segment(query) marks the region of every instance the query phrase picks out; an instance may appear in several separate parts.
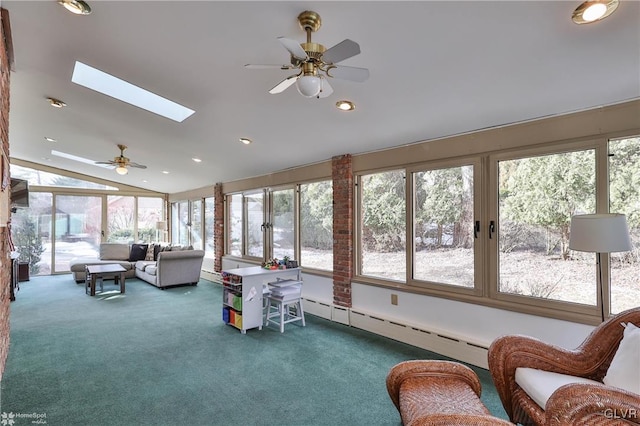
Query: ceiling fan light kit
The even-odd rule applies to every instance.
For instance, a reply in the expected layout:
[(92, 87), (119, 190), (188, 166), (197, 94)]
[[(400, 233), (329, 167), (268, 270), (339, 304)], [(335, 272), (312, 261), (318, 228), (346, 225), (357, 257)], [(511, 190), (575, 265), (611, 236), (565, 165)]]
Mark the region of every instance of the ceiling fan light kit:
[(131, 167), (143, 169), (147, 168), (146, 166), (130, 161), (130, 159), (124, 156), (124, 152), (128, 147), (122, 144), (117, 145), (120, 150), (120, 156), (116, 157), (112, 160), (100, 162), (95, 162), (95, 164), (101, 165), (114, 166), (116, 172), (120, 175), (124, 175), (128, 174), (128, 168)]
[(322, 44), (312, 42), (311, 33), (317, 31), (321, 25), (321, 17), (314, 11), (304, 11), (297, 17), (300, 27), (307, 33), (306, 42), (302, 43), (283, 37), (277, 39), (290, 54), (290, 65), (260, 65), (248, 64), (244, 67), (255, 69), (274, 68), (282, 70), (295, 69), (299, 72), (286, 78), (268, 91), (272, 94), (279, 94), (295, 83), (298, 91), (302, 96), (309, 98), (315, 97), (320, 98), (328, 97), (333, 93), (333, 89), (329, 83), (329, 78), (335, 78), (358, 82), (365, 82), (369, 76), (369, 69), (338, 65), (338, 63), (360, 53), (360, 47), (356, 42), (346, 39), (327, 50)]
[(85, 1), (81, 0), (60, 0), (57, 2), (66, 9), (71, 12), (78, 15), (89, 15), (91, 12), (91, 8)]
[(611, 15), (617, 8), (619, 4), (619, 0), (587, 0), (577, 7), (572, 14), (572, 19), (575, 24), (586, 24), (599, 21)]

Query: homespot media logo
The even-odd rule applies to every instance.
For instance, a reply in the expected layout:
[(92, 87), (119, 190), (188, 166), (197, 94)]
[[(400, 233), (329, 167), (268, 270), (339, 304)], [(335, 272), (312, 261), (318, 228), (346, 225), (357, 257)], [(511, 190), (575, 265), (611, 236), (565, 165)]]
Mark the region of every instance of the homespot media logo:
[(21, 420), (18, 424), (17, 421), (19, 419), (25, 419), (30, 420), (30, 424), (47, 424), (46, 417), (46, 413), (24, 413), (2, 412), (0, 415), (0, 425), (5, 426), (11, 426), (15, 425), (24, 424)]

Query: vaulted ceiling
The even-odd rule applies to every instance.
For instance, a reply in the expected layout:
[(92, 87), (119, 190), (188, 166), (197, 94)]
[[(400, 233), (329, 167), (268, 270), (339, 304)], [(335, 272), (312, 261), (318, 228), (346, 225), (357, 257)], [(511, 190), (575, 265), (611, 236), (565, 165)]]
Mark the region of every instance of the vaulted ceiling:
[[(91, 15), (74, 16), (54, 1), (1, 1), (9, 12), (15, 55), (11, 84), (10, 142), (12, 157), (154, 190), (173, 193), (326, 160), (345, 153), (357, 154), (512, 123), (602, 106), (640, 97), (640, 2), (621, 0), (618, 10), (604, 21), (578, 26), (569, 19), (578, 1), (346, 1), (284, 2), (260, 1), (90, 1)], [(289, 64), (290, 56), (276, 38), (282, 36), (304, 42), (306, 37), (295, 18), (304, 10), (313, 10), (321, 15), (322, 27), (311, 37), (328, 48), (347, 38), (358, 42), (362, 52), (340, 64), (370, 69), (370, 78), (362, 83), (331, 79), (334, 94), (324, 99), (303, 98), (293, 86), (276, 96), (267, 91), (293, 72), (277, 69), (245, 69), (244, 64)], [(195, 110), (194, 114), (182, 122), (172, 121), (70, 82), (77, 60)], [(121, 176), (111, 170), (51, 155), (54, 150), (101, 162), (120, 154), (116, 144), (128, 145), (126, 154), (132, 161), (149, 166)], [(356, 103), (355, 111), (341, 113), (334, 104), (344, 98)], [(46, 100), (49, 96), (66, 102), (67, 108), (52, 108)], [(244, 136), (254, 142), (245, 146), (237, 140)]]

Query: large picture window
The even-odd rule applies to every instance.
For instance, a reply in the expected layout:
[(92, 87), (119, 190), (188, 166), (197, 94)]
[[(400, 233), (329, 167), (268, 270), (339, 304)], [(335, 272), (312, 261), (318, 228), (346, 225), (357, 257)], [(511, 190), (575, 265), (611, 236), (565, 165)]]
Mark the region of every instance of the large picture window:
[(500, 293), (592, 305), (596, 304), (596, 283), (593, 266), (594, 254), (569, 251), (569, 232), (571, 217), (576, 214), (595, 213), (596, 197), (596, 166), (595, 149), (577, 151), (535, 156), (499, 161), (498, 166), (499, 185), (498, 254), (499, 272), (498, 281)]

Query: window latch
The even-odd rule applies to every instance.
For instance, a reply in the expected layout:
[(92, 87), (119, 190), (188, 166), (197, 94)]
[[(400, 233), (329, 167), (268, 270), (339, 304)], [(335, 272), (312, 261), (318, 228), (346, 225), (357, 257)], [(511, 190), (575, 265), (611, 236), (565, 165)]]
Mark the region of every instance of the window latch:
[(489, 239), (492, 239), (492, 235), (495, 233), (495, 220), (494, 222), (493, 220), (489, 222)]
[(475, 222), (474, 231), (474, 238), (476, 239), (478, 238), (478, 234), (480, 231), (480, 221), (476, 220)]

